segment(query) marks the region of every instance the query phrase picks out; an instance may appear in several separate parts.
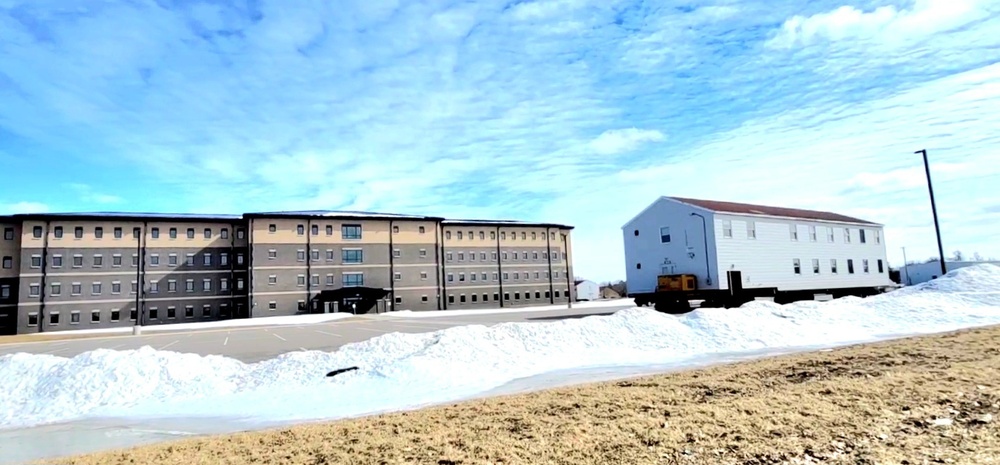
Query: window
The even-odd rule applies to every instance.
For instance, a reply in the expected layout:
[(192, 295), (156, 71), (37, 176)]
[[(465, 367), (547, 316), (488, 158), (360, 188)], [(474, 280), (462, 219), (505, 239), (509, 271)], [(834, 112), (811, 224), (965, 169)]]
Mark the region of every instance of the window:
[(853, 259), (849, 259), (847, 260), (848, 272), (850, 274), (854, 274), (854, 266)]
[(333, 234), (334, 229), (332, 225), (326, 225), (325, 229), (326, 231), (326, 235), (328, 236), (332, 236)]
[(399, 272), (395, 272), (394, 275), (394, 280), (397, 281), (401, 281), (402, 279), (402, 274)]
[(275, 233), (277, 229), (275, 224), (269, 224), (268, 229), (269, 233)]
[(212, 306), (208, 304), (204, 305), (203, 304), (202, 311), (203, 309), (202, 317), (205, 318), (210, 318), (212, 315)]
[(363, 262), (363, 253), (362, 249), (344, 249), (342, 252), (342, 259), (343, 263), (348, 264), (358, 264)]
[(185, 264), (188, 266), (193, 266), (194, 264), (194, 253), (190, 253), (186, 254), (186, 259)]
[(428, 296), (426, 295), (422, 295), (421, 298), (421, 302), (428, 302)]
[(827, 230), (827, 236), (828, 242), (833, 243), (835, 239), (834, 240), (835, 235), (833, 227), (828, 227)]
[(93, 258), (93, 267), (102, 267), (103, 265), (103, 256), (101, 255), (94, 255)]
[(880, 230), (874, 230), (875, 242), (876, 244), (880, 244), (881, 242), (881, 234)]
[(188, 292), (192, 292), (195, 290), (194, 279), (187, 279), (186, 282), (186, 291)]
[(730, 220), (723, 220), (723, 233), (724, 237), (728, 238), (732, 238), (733, 237), (732, 226), (732, 221)]
[(831, 273), (836, 274), (838, 273), (838, 264), (837, 259), (831, 259), (830, 261)]
[(77, 225), (74, 229), (74, 237), (78, 239), (84, 238), (83, 237), (83, 227)]
[(466, 296), (465, 294), (461, 294), (460, 297), (460, 303), (465, 303), (466, 301)]
[(212, 263), (212, 254), (209, 252), (207, 252), (203, 254), (203, 265), (206, 266), (210, 266)]
[(843, 233), (844, 231), (844, 241), (845, 243), (849, 243), (851, 242), (851, 238), (850, 229), (848, 228), (844, 228)]
[(158, 266), (160, 262), (159, 261), (159, 255), (157, 254), (151, 254), (150, 257), (150, 262), (151, 266)]
[(320, 276), (317, 274), (311, 276), (311, 284), (314, 286), (318, 286), (320, 283)]
[(816, 226), (812, 225), (809, 226), (810, 241), (815, 242), (817, 241), (817, 233)]
[(133, 228), (133, 238), (135, 239), (139, 239), (141, 235), (141, 228), (137, 227)]
[(31, 268), (40, 268), (42, 264), (42, 259), (41, 255), (32, 255), (31, 260)]
[(421, 257), (425, 257), (427, 256), (427, 252), (426, 249), (420, 249), (419, 252), (419, 256)]
[(314, 225), (311, 225), (311, 233), (314, 237), (315, 236), (319, 235), (319, 225)]
[(167, 307), (167, 318), (170, 319), (175, 319), (176, 317), (176, 308), (172, 306), (168, 306), (170, 307)]
[[(237, 228), (236, 231), (236, 235), (237, 239), (244, 239), (246, 234), (244, 229), (242, 228)], [(228, 238), (228, 229), (225, 228), (222, 230), (223, 234), (223, 238)]]
[(113, 234), (115, 239), (119, 239), (123, 238), (123, 229), (120, 227), (115, 227), (113, 230)]
[(800, 261), (799, 259), (793, 259), (793, 265), (794, 273), (798, 275), (801, 274), (801, 270)]
[(277, 276), (275, 275), (269, 275), (268, 279), (268, 283), (269, 285), (273, 285), (277, 283)]
[(420, 234), (424, 234), (426, 231), (425, 227), (424, 226), (420, 226), (418, 227), (418, 231)]
[(319, 261), (320, 259), (320, 252), (318, 249), (315, 249), (311, 250), (311, 260), (315, 261)]
[(33, 237), (36, 238), (41, 238), (43, 230), (41, 226), (36, 226), (34, 227), (33, 228)]
[(10, 227), (6, 227), (5, 229), (4, 227), (4, 240), (14, 240), (14, 228)]
[(756, 237), (755, 222), (753, 221), (748, 221), (747, 224), (747, 235), (748, 239), (755, 239)]
[(157, 293), (159, 292), (159, 288), (158, 281), (154, 280), (150, 282), (150, 293)]
[(29, 285), (29, 296), (32, 297), (38, 297), (40, 294), (40, 285), (36, 283), (33, 283)]
[(170, 292), (176, 292), (177, 290), (177, 283), (175, 279), (169, 279), (167, 285), (168, 283), (167, 291)]
[(51, 295), (56, 296), (61, 295), (61, 283), (52, 283), (51, 286)]
[(2, 268), (5, 269), (12, 269), (13, 267), (13, 257), (11, 256), (4, 256), (2, 259)]
[(882, 274), (883, 272), (884, 274), (884, 267), (882, 258), (877, 260), (878, 273)]
[(660, 229), (660, 233), (661, 243), (669, 243), (671, 242), (671, 238), (670, 229), (669, 227), (661, 227)]
[(392, 228), (393, 235), (394, 234), (398, 234), (400, 230), (399, 227), (400, 226), (394, 225)]
[(445, 231), (445, 238), (446, 240), (450, 240), (451, 238), (451, 231)]
[(300, 224), (296, 226), (297, 235), (301, 236), (305, 234), (305, 230), (304, 225)]
[(210, 278), (205, 278), (204, 277), (203, 282), (202, 290), (206, 292), (211, 291), (212, 287), (212, 279)]
[[(206, 239), (211, 239), (213, 235), (212, 233), (212, 229), (210, 228), (205, 228), (203, 232), (203, 237)], [(169, 313), (169, 308), (168, 311)]]
[(222, 266), (226, 266), (229, 264), (228, 253), (229, 252), (221, 252), (220, 255), (220, 265)]
[(60, 316), (59, 312), (54, 312), (50, 313), (50, 324), (53, 325), (58, 325), (60, 321)]
[(189, 239), (194, 239), (195, 237), (195, 229), (193, 228), (187, 228), (186, 233), (186, 237)]
[(277, 258), (277, 252), (275, 249), (272, 249), (268, 250), (268, 258), (269, 260), (273, 260)]
[(461, 240), (463, 239), (463, 235), (462, 231), (458, 231), (457, 234), (457, 240)]
[(453, 273), (448, 273), (447, 276), (447, 280), (448, 282), (452, 282), (454, 281), (454, 277)]
[(458, 255), (458, 261), (464, 261), (465, 256), (464, 252), (459, 252)]
[(401, 250), (399, 249), (394, 249), (393, 252), (394, 257), (398, 258), (401, 257)]
[(38, 326), (39, 322), (39, 317), (38, 313), (29, 313), (28, 316), (28, 321), (27, 325), (30, 326)]
[(859, 235), (860, 243), (866, 243), (866, 230), (864, 229), (859, 229)]
[(93, 282), (92, 285), (92, 295), (100, 295), (102, 291), (102, 284), (99, 282)]
[(298, 250), (297, 251), (297, 261), (305, 261), (306, 259), (306, 254), (305, 250), (300, 249)]
[(112, 266), (115, 267), (121, 267), (122, 265), (122, 258), (120, 254), (114, 254), (112, 257)]
[(76, 254), (73, 258), (73, 267), (75, 268), (79, 268), (83, 266), (83, 259), (82, 255)]
[(186, 306), (185, 307), (185, 318), (194, 318), (194, 307), (190, 305)]
[(305, 275), (301, 275), (301, 274), (297, 276), (297, 285), (300, 286), (305, 286), (306, 282), (306, 280)]
[(116, 281), (112, 282), (112, 293), (115, 294), (120, 294), (121, 292), (121, 284), (119, 281)]
[(342, 287), (364, 286), (364, 277), (362, 273), (344, 273), (342, 279)]
[(326, 277), (326, 285), (329, 286), (333, 286), (335, 283), (334, 275), (332, 274), (327, 274)]
[(812, 260), (813, 270), (814, 274), (819, 274), (820, 272), (820, 263), (819, 259), (814, 259)]
[(94, 233), (95, 237), (95, 238), (99, 239), (103, 238), (103, 228), (101, 227), (95, 227)]
[(357, 240), (362, 238), (362, 229), (360, 225), (342, 225), (342, 238), (345, 239)]
[(111, 320), (112, 322), (116, 322), (120, 320), (120, 310), (114, 308), (111, 312)]
[(172, 239), (176, 239), (177, 237), (177, 228), (173, 227), (169, 229), (169, 238)]
[(244, 279), (242, 278), (238, 278), (237, 281), (237, 289), (239, 290), (243, 290), (244, 288)]
[(869, 273), (869, 260), (867, 259), (863, 259), (863, 272), (865, 273)]
[(152, 320), (158, 319), (158, 307), (150, 307), (148, 310), (148, 314), (150, 319), (154, 319)]
[(798, 240), (798, 236), (797, 225), (793, 224), (790, 224), (789, 227), (790, 233), (790, 237), (792, 241), (796, 241)]
[(99, 323), (101, 319), (101, 311), (99, 310), (92, 310), (91, 315), (91, 322), (94, 323)]

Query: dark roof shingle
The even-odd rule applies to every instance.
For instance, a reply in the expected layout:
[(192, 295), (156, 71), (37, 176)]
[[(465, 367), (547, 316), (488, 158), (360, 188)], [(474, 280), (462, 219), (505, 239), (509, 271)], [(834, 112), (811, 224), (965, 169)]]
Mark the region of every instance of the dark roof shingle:
[(750, 214), (814, 220), (835, 222), (854, 223), (882, 226), (878, 223), (830, 212), (749, 204), (732, 202), (676, 197), (667, 197), (673, 200), (685, 203), (720, 213)]

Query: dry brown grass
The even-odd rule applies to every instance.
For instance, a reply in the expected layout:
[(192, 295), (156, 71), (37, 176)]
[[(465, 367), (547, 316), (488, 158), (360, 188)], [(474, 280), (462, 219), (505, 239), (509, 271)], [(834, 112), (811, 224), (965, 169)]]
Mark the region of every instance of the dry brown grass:
[[(1000, 411), (1000, 349), (1000, 328), (990, 328), (714, 367), (700, 370), (476, 401), (430, 409), (270, 431), (196, 439), (56, 461), (67, 464), (437, 464), (756, 464), (799, 463), (852, 464), (997, 463), (1000, 459), (1000, 429), (994, 420)], [(951, 425), (935, 425), (937, 419), (951, 419)]]

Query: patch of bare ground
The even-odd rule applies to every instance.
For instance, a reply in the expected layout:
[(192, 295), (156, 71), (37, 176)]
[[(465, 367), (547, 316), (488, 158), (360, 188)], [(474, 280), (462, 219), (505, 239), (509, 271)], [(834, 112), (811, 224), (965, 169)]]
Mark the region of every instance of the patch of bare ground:
[(740, 464), (987, 464), (1000, 462), (1000, 374), (1000, 328), (993, 327), (714, 367), (706, 369), (467, 402), (438, 408), (276, 430), (188, 440), (56, 461), (65, 464), (437, 464)]

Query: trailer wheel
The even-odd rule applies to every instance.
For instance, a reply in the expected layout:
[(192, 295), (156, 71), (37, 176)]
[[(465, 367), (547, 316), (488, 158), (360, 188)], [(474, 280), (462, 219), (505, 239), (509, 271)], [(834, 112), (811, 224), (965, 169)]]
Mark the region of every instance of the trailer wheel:
[(659, 312), (674, 315), (679, 315), (689, 313), (693, 311), (688, 300), (663, 300), (656, 302), (655, 309)]

